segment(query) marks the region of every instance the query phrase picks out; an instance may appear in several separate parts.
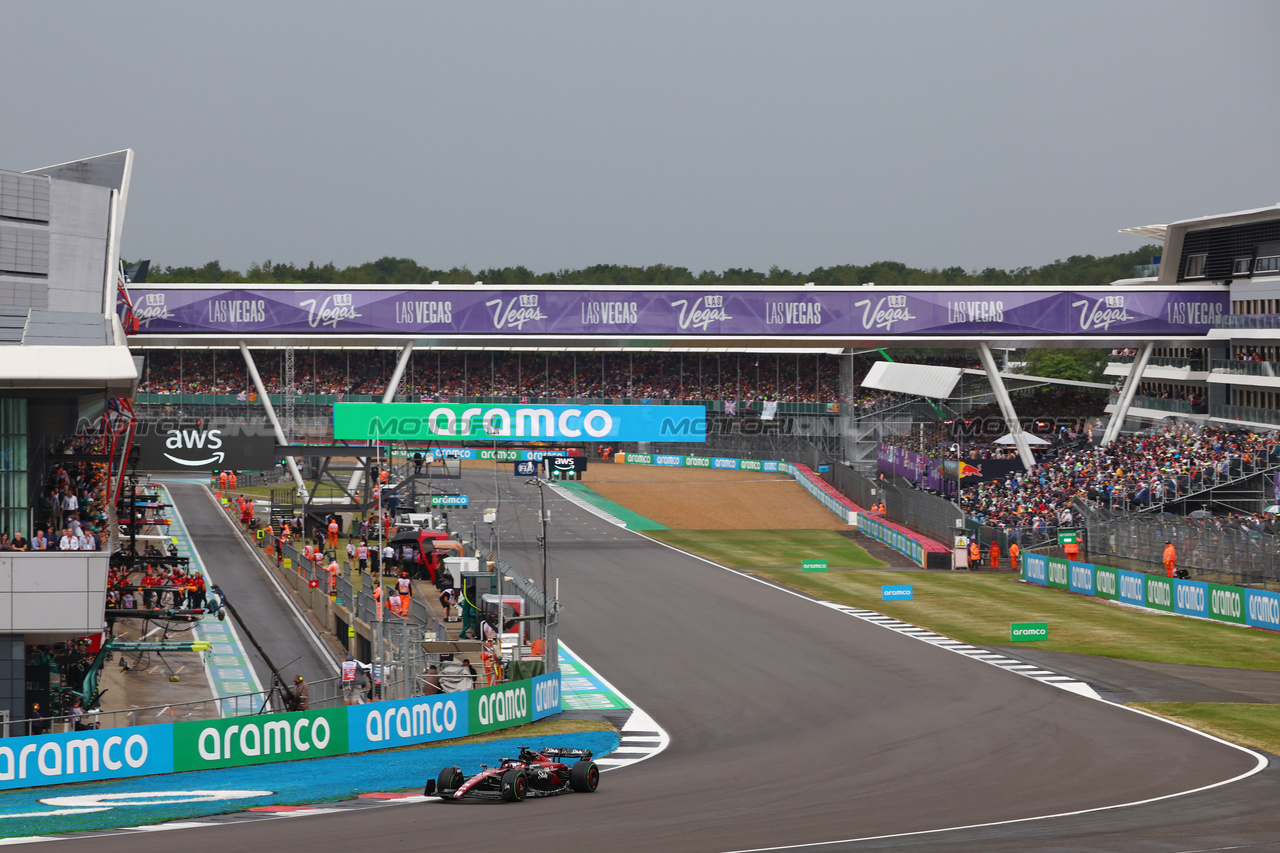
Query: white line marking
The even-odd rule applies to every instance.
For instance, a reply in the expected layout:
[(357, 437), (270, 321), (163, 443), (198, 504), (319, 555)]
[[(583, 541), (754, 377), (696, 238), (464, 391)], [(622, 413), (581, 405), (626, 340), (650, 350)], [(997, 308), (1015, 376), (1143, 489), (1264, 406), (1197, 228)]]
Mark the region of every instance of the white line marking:
[[(1194, 794), (1224, 786), (1246, 779), (1261, 772), (1269, 765), (1267, 757), (1254, 750), (1234, 744), (1186, 725), (1117, 703), (1107, 702), (1110, 706), (1176, 727), (1252, 756), (1256, 762), (1254, 767), (1234, 777), (1197, 788), (1142, 800), (1054, 814), (1043, 815), (986, 823), (868, 837), (841, 839), (803, 844), (761, 848), (751, 848), (725, 853), (764, 853), (768, 851), (813, 848), (836, 844), (849, 844), (868, 841), (919, 836), (1053, 819), (1138, 806)], [(848, 613), (849, 608), (813, 598), (744, 572), (724, 566), (706, 558), (686, 552), (653, 537), (643, 536), (651, 541), (717, 568), (807, 602)], [(1087, 684), (1076, 682), (1072, 684), (1052, 683), (1053, 686), (1099, 701), (1105, 701)]]

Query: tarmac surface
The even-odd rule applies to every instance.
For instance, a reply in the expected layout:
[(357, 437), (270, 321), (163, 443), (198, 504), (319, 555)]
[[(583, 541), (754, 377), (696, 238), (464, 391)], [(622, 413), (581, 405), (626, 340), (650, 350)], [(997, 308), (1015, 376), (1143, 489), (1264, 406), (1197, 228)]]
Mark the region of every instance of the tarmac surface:
[[(568, 850), (730, 851), (811, 844), (826, 850), (1014, 851), (1019, 850), (1176, 851), (1220, 849), (1280, 850), (1280, 774), (1273, 768), (1218, 788), (1256, 769), (1257, 757), (1177, 726), (963, 658), (677, 551), (611, 524), (547, 492), (549, 572), (566, 606), (560, 636), (668, 731), (672, 745), (656, 758), (612, 774), (596, 796), (475, 807), (423, 803), (361, 812), (91, 840), (96, 851), (270, 849), (282, 851), (467, 849), (504, 851), (531, 845)], [(501, 554), (519, 570), (538, 578), (537, 489), (521, 485), (501, 466)], [(197, 543), (235, 603), (265, 592), (261, 575), (245, 574), (239, 592), (223, 563), (246, 559), (235, 536), (186, 513), (187, 523), (208, 538)], [(1164, 674), (1144, 667), (1076, 662), (1082, 678), (1101, 671), (1113, 690), (1157, 691), (1171, 684)], [(475, 513), (495, 502), (493, 478), (468, 470), (464, 483)], [(267, 625), (260, 632), (296, 654), (312, 643), (287, 625)], [(1192, 679), (1203, 688), (1252, 695), (1205, 674)], [(1129, 686), (1143, 672), (1151, 687)]]
[(338, 660), (307, 625), (302, 614), (257, 560), (256, 556), (205, 487), (192, 483), (169, 483), (169, 489), (187, 527), (189, 536), (205, 564), (212, 567), (216, 581), (226, 595), (251, 662), (264, 688), (271, 685), (273, 664), (287, 680), (300, 673), (309, 683), (333, 677), (338, 673)]

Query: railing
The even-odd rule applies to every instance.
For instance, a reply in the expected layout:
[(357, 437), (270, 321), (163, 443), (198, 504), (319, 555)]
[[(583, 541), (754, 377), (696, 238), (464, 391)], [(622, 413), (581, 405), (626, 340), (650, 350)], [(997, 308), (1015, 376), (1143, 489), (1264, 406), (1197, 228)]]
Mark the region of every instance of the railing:
[[(632, 398), (580, 397), (559, 398), (530, 396), (523, 399), (515, 396), (449, 396), (449, 402), (461, 404), (525, 405), (571, 404), (582, 405), (703, 405), (711, 413), (724, 412), (724, 399), (670, 398)], [(187, 406), (237, 406), (257, 405), (256, 399), (240, 399), (238, 395), (163, 393), (138, 393), (136, 403)], [(834, 403), (779, 401), (778, 414), (836, 415), (839, 407)], [(297, 394), (294, 405), (312, 405), (329, 406), (339, 401), (338, 396), (329, 394)], [(738, 402), (738, 412), (762, 412), (765, 405), (762, 400), (743, 400)], [(349, 394), (341, 396), (342, 402), (381, 402), (381, 395), (365, 395)], [(421, 395), (401, 395), (395, 397), (395, 402), (420, 402)], [(281, 405), (284, 395), (270, 394), (273, 405)]]
[(1265, 409), (1231, 405), (1214, 404), (1210, 408), (1210, 413), (1212, 417), (1221, 419), (1280, 426), (1280, 412), (1273, 409)]
[(1135, 265), (1133, 269), (1133, 278), (1156, 278), (1159, 274), (1160, 264), (1143, 264), (1139, 265)]
[[(1133, 407), (1172, 412), (1180, 414), (1194, 414), (1193, 405), (1188, 401), (1134, 395), (1131, 406)], [(1120, 395), (1113, 393), (1109, 397), (1109, 404), (1119, 404)]]
[[(6, 737), (68, 732), (91, 729), (106, 729), (194, 721), (213, 720), (232, 717), (287, 711), (280, 692), (261, 691), (187, 702), (107, 711), (97, 710), (81, 715), (76, 729), (76, 717), (64, 716), (17, 720), (1, 726)], [(308, 683), (308, 709), (334, 707), (343, 704), (340, 679), (335, 677)]]
[[(1184, 369), (1189, 369), (1193, 371), (1204, 371), (1204, 358), (1178, 357), (1150, 357), (1146, 367), (1164, 367)], [(1136, 356), (1119, 355), (1117, 356), (1109, 356), (1108, 361), (1113, 364), (1131, 364), (1136, 360)]]
[(1269, 330), (1280, 329), (1280, 314), (1225, 314), (1219, 316), (1214, 320), (1213, 324), (1216, 328)]
[(1280, 362), (1227, 359), (1214, 359), (1212, 363), (1212, 372), (1216, 373), (1255, 376), (1260, 377), (1280, 377)]

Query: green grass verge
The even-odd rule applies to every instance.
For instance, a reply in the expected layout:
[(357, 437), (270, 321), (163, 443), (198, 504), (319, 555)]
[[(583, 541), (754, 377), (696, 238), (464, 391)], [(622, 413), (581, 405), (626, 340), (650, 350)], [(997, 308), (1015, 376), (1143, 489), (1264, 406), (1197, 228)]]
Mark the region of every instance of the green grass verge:
[[(760, 576), (831, 602), (875, 610), (967, 643), (983, 645), (1011, 645), (1009, 627), (1011, 622), (1048, 622), (1049, 640), (1033, 643), (1035, 648), (1117, 658), (1263, 670), (1280, 669), (1280, 634), (1199, 620), (1130, 609), (1087, 597), (1018, 582), (1013, 576), (887, 571), (804, 573), (798, 570), (760, 571)], [(882, 601), (880, 584), (913, 584), (914, 601)]]
[(798, 570), (803, 559), (826, 559), (831, 568), (867, 568), (884, 566), (856, 543), (834, 531), (817, 529), (713, 530), (648, 530), (646, 535), (732, 568), (749, 569), (773, 569), (792, 566)]
[(1280, 705), (1235, 703), (1131, 703), (1131, 706), (1175, 721), (1234, 743), (1280, 755)]

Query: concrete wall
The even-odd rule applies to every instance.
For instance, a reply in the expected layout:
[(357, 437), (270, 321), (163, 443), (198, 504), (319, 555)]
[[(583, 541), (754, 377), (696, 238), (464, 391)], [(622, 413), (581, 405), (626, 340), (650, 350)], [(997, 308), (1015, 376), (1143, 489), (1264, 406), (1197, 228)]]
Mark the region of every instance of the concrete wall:
[(57, 552), (51, 553), (14, 552), (0, 557), (0, 634), (23, 634), (27, 644), (51, 643), (98, 633), (102, 630), (109, 559), (105, 552)]

